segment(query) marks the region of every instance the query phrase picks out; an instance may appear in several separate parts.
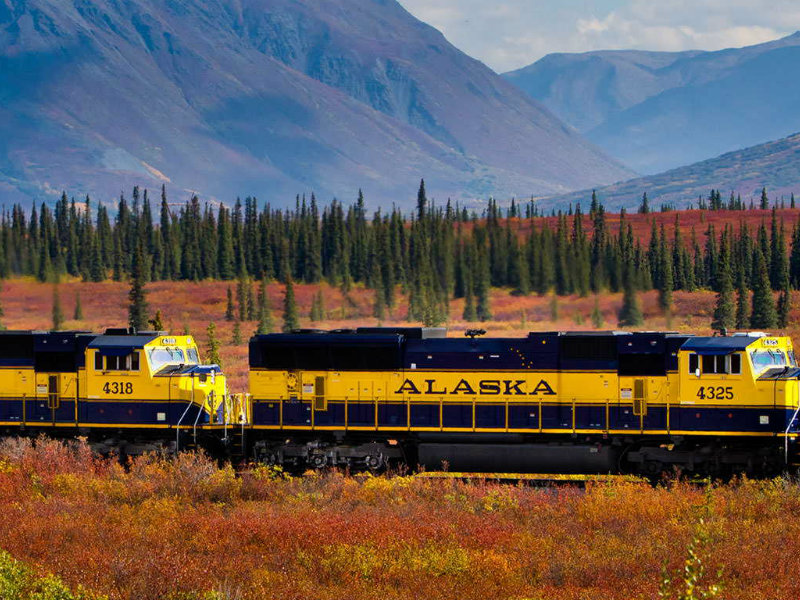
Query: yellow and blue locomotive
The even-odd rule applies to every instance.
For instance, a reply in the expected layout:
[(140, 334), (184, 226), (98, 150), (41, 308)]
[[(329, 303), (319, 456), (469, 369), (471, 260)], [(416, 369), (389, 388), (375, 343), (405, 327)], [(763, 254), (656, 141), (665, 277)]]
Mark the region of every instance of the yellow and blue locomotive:
[(694, 473), (720, 475), (736, 472), (763, 474), (778, 472), (794, 461), (800, 396), (799, 373), (790, 338), (755, 333), (708, 337), (659, 332), (534, 332), (523, 338), (448, 337), (442, 328), (361, 328), (328, 332), (313, 331), (255, 336), (250, 343), (249, 451), (260, 460), (299, 468), (333, 466), (380, 469), (395, 461), (437, 470), (444, 464), (457, 471), (526, 472), (634, 472), (654, 474), (675, 468)]
[(226, 380), (218, 365), (201, 365), (197, 347), (191, 336), (171, 336), (161, 332), (135, 332), (125, 329), (110, 329), (101, 335), (85, 332), (0, 331), (0, 431), (17, 434), (45, 434), (56, 437), (86, 436), (93, 448), (101, 452), (115, 451), (124, 454), (137, 454), (151, 450), (174, 449), (208, 441), (198, 438), (209, 434), (226, 406)]

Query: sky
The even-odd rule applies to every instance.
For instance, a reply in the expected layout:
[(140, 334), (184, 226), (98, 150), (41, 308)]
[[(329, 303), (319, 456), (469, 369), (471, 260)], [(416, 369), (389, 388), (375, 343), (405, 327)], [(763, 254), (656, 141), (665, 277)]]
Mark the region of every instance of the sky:
[(604, 49), (632, 49), (674, 51), (693, 49), (712, 50), (756, 44), (788, 35), (800, 29), (800, 0), (791, 0), (398, 0), (414, 16), (438, 28), (455, 46), (500, 73), (525, 66), (552, 52), (581, 52)]

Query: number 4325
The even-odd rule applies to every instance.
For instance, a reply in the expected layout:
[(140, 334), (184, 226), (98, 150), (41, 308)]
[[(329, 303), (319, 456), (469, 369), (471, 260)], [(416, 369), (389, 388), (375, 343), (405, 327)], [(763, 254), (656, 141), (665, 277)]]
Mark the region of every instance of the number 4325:
[(734, 396), (733, 391), (731, 386), (704, 386), (699, 388), (697, 395), (698, 398), (703, 399), (708, 399), (712, 400), (715, 399), (719, 400), (724, 399), (733, 399)]

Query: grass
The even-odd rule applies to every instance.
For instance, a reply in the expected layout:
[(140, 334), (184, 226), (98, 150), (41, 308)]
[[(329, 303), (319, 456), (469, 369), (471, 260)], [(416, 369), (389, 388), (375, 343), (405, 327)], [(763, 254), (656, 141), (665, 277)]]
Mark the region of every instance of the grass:
[(198, 455), (186, 454), (173, 461), (142, 456), (126, 468), (91, 456), (86, 446), (40, 439), (35, 447), (30, 441), (8, 440), (0, 443), (0, 547), (38, 572), (53, 575), (75, 591), (80, 587), (111, 599), (325, 599), (556, 598), (562, 599), (728, 598), (740, 600), (797, 598), (800, 557), (800, 487), (786, 479), (703, 486), (671, 481), (657, 487), (624, 479), (588, 484), (585, 490), (569, 487), (540, 488), (399, 476), (352, 478), (334, 472), (297, 478), (276, 477), (268, 468), (255, 468), (238, 477)]

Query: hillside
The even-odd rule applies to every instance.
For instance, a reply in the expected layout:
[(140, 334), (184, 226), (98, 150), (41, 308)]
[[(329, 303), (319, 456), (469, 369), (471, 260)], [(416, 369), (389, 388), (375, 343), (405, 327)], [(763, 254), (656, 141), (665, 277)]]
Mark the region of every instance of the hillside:
[(582, 132), (592, 141), (640, 173), (650, 174), (709, 158), (723, 153), (786, 136), (800, 129), (800, 115), (795, 109), (800, 96), (800, 84), (794, 76), (800, 56), (800, 32), (785, 38), (759, 45), (708, 52), (695, 51), (685, 52), (600, 51), (581, 54), (552, 54), (523, 69), (505, 74), (506, 78)]
[[(650, 176), (630, 180), (597, 189), (597, 195), (609, 209), (617, 210), (622, 207), (633, 209), (640, 204), (643, 192), (647, 192), (651, 205), (656, 208), (661, 204), (672, 203), (678, 208), (685, 208), (688, 203), (696, 203), (699, 195), (707, 196), (711, 188), (721, 190), (724, 196), (733, 189), (748, 203), (751, 197), (760, 195), (761, 187), (766, 187), (771, 198), (788, 197), (793, 193), (800, 197), (800, 132), (785, 138), (728, 153), (718, 157)], [(570, 202), (586, 202), (591, 195), (591, 189), (550, 198), (539, 203), (543, 206), (562, 206)]]
[(410, 185), (424, 175), (432, 195), (460, 197), (548, 194), (620, 180), (632, 174), (565, 126), (544, 107), (448, 43), (438, 31), (414, 19), (395, 0), (209, 0), (186, 3), (96, 0), (66, 3), (55, 0), (4, 0), (0, 5), (0, 187), (3, 201), (47, 197), (63, 190), (108, 199), (135, 183), (153, 188), (169, 181), (171, 189), (226, 200), (250, 194), (277, 204), (292, 202), (296, 193), (315, 190), (320, 197), (354, 197), (361, 186), (374, 205), (411, 202)]

